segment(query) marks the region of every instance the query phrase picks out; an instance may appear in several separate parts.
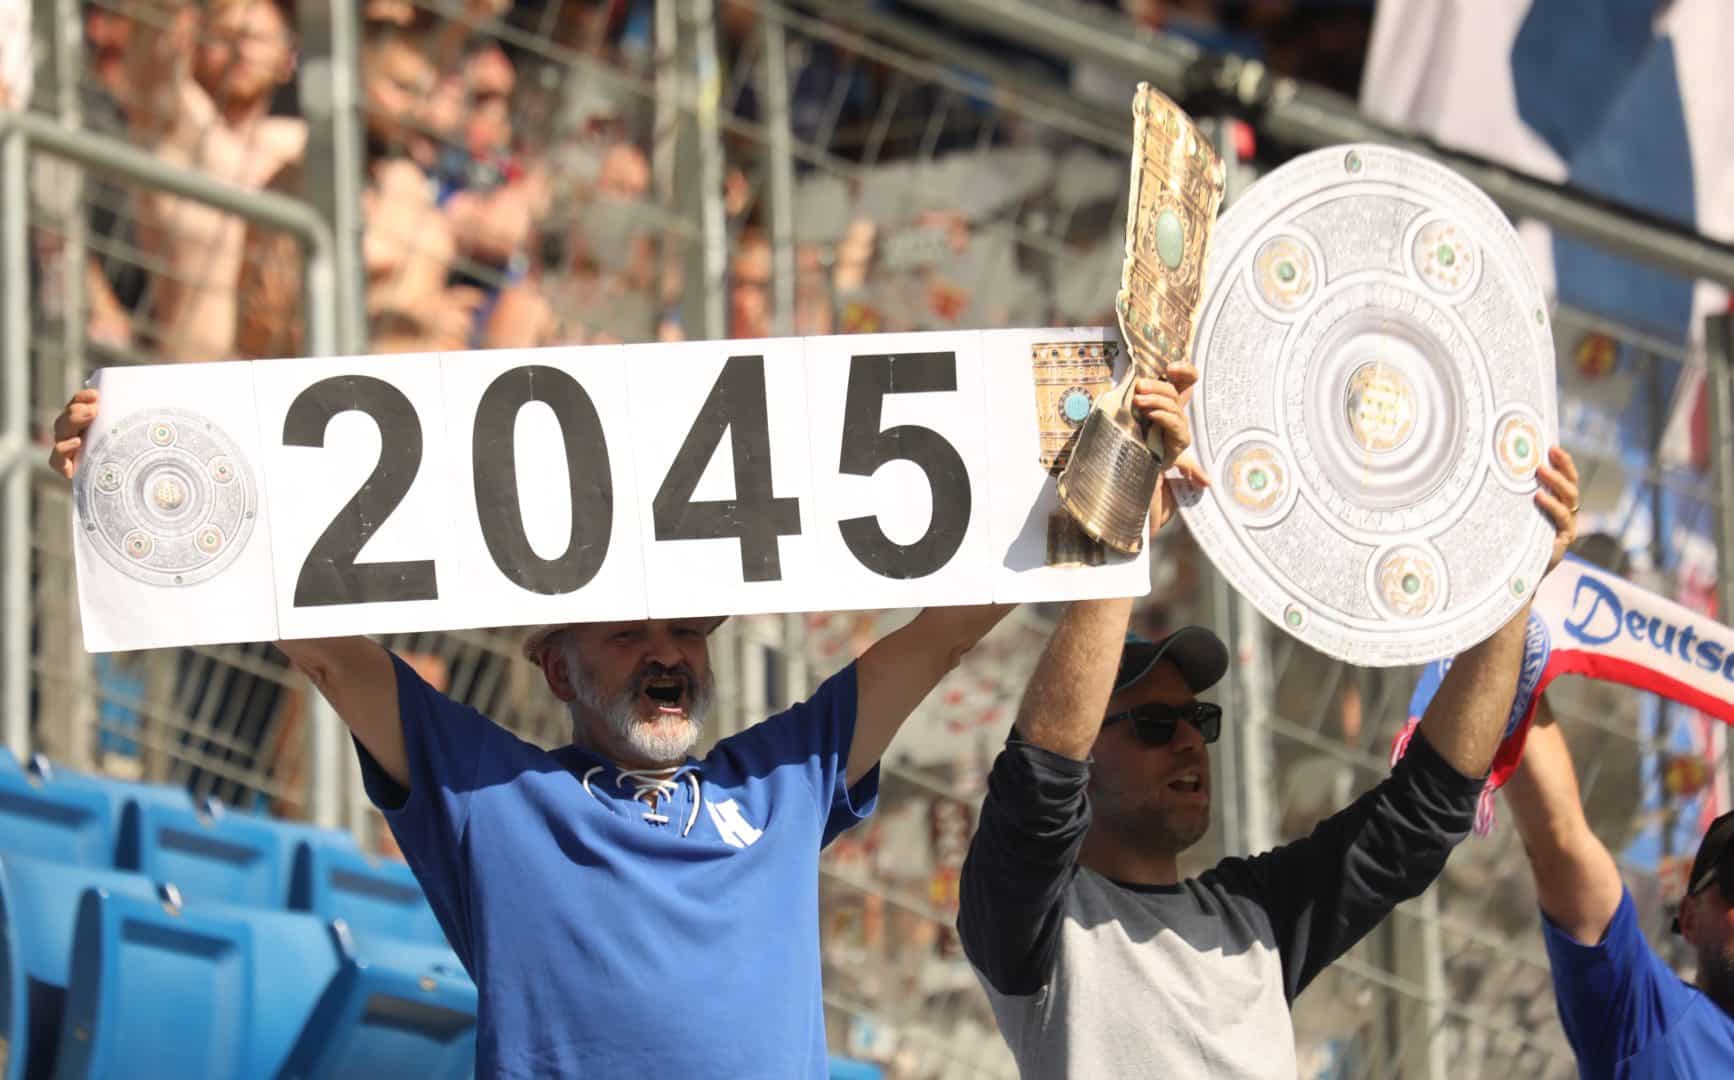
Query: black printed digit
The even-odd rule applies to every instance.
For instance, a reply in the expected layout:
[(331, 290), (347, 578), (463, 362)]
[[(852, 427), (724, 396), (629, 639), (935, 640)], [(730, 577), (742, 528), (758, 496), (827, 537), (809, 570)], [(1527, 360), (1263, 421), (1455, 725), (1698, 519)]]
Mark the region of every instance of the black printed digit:
[[(730, 356), (681, 446), (653, 500), (653, 517), (656, 540), (739, 539), (743, 581), (751, 582), (781, 580), (778, 537), (801, 534), (798, 498), (774, 496), (763, 356)], [(696, 501), (692, 498), (703, 472), (719, 448), (725, 431), (730, 437), (735, 495), (733, 499)]]
[(369, 415), (380, 432), (380, 456), (367, 479), (332, 520), (307, 554), (297, 579), (293, 605), (301, 607), (438, 599), (435, 565), (432, 560), (356, 563), (356, 558), (371, 537), (396, 509), (418, 474), (423, 452), (423, 434), (414, 407), (399, 389), (370, 376), (352, 375), (324, 379), (304, 389), (291, 404), (284, 421), (284, 445), (315, 448), (323, 447), (328, 424), (336, 415), (353, 410)]
[(876, 516), (862, 516), (839, 521), (844, 542), (865, 567), (887, 578), (909, 579), (927, 576), (944, 567), (958, 552), (970, 522), (972, 497), (967, 468), (960, 454), (942, 435), (928, 427), (910, 424), (881, 430), (884, 399), (887, 394), (956, 391), (956, 354), (949, 352), (854, 356), (851, 362), (845, 402), (839, 469), (845, 475), (870, 476), (881, 466), (893, 460), (908, 460), (923, 470), (932, 493), (932, 513), (927, 531), (911, 544), (898, 544), (886, 536)]
[[(511, 369), (494, 380), (480, 398), (472, 433), (473, 485), (480, 529), (493, 562), (509, 580), (528, 591), (558, 596), (580, 590), (596, 576), (606, 559), (613, 527), (613, 497), (609, 456), (599, 415), (589, 395), (571, 375), (547, 366), (534, 365)], [(535, 553), (524, 528), (515, 453), (515, 427), (521, 409), (533, 400), (545, 403), (555, 415), (561, 430), (571, 512), (566, 548), (551, 560)]]

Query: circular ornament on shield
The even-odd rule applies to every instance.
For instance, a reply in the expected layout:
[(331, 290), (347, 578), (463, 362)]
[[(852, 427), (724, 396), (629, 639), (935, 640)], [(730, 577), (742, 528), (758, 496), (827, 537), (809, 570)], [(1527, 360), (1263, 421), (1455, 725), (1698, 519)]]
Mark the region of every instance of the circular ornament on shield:
[(1481, 191), (1442, 165), (1397, 148), (1357, 145), (1332, 147), (1296, 158), (1255, 183), (1217, 221), (1193, 357), (1201, 376), (1188, 408), (1197, 452), (1213, 483), (1179, 505), (1191, 531), (1223, 576), (1277, 626), (1327, 655), (1364, 666), (1405, 666), (1454, 655), (1482, 640), (1517, 612), (1544, 571), (1553, 536), (1542, 515), (1518, 511), (1514, 495), (1535, 491), (1535, 470), (1556, 437), (1554, 350), (1544, 297), (1510, 222)]
[(1291, 318), (1308, 304), (1317, 293), (1323, 273), (1323, 261), (1315, 246), (1293, 230), (1269, 238), (1259, 247), (1248, 268), (1248, 283), (1252, 294), (1271, 315), (1284, 320)]
[(87, 451), (87, 466), (79, 471), (74, 488), (79, 530), (104, 561), (123, 575), (145, 584), (170, 587), (189, 585), (215, 578), (240, 555), (251, 535), (258, 510), (258, 486), (240, 446), (213, 421), (189, 411), (159, 407), (125, 416)]
[(1429, 615), (1444, 601), (1447, 591), (1442, 559), (1430, 548), (1417, 544), (1401, 544), (1381, 552), (1369, 561), (1367, 587), (1376, 607), (1392, 620), (1412, 620)]
[(1498, 481), (1510, 490), (1526, 493), (1536, 489), (1536, 472), (1545, 459), (1546, 447), (1541, 420), (1530, 409), (1519, 406), (1507, 410), (1493, 424), (1493, 454), (1495, 465), (1492, 473)]
[(1447, 297), (1455, 297), (1470, 292), (1479, 281), (1481, 261), (1477, 247), (1464, 230), (1448, 219), (1437, 218), (1423, 222), (1416, 230), (1409, 245), (1411, 266), (1418, 277), (1431, 289)]
[(1226, 494), (1225, 504), (1247, 524), (1264, 525), (1277, 521), (1292, 508), (1297, 490), (1289, 457), (1269, 432), (1249, 432), (1233, 446), (1226, 447), (1221, 459), (1220, 475), (1214, 480)]

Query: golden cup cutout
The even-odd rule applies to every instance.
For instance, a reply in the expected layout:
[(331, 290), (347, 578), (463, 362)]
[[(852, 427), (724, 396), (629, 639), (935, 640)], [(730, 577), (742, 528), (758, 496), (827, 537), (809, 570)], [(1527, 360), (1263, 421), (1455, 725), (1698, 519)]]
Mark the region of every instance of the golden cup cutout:
[(1213, 146), (1178, 105), (1142, 82), (1134, 96), (1134, 145), (1122, 280), (1116, 303), (1117, 318), (1132, 359), (1121, 381), (1095, 401), (1057, 486), (1061, 503), (1087, 535), (1123, 553), (1136, 554), (1142, 546), (1149, 507), (1164, 463), (1160, 431), (1148, 430), (1130, 405), (1136, 377), (1163, 377), (1169, 364), (1184, 361), (1190, 354), (1201, 306), (1209, 237), (1224, 193), (1224, 167)]

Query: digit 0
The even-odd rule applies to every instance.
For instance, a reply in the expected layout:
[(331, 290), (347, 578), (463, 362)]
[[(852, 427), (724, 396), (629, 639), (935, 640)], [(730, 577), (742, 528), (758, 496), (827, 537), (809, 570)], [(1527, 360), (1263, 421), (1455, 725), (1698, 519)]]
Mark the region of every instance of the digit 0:
[[(613, 526), (613, 494), (609, 456), (598, 412), (586, 391), (571, 375), (549, 366), (534, 365), (507, 370), (490, 384), (479, 401), (472, 432), (473, 484), (480, 530), (493, 562), (509, 580), (527, 590), (548, 596), (578, 591), (593, 579), (606, 560)], [(570, 528), (565, 549), (553, 559), (544, 559), (533, 550), (525, 531), (518, 489), (514, 431), (522, 407), (533, 401), (541, 401), (551, 409), (560, 425), (569, 490)]]

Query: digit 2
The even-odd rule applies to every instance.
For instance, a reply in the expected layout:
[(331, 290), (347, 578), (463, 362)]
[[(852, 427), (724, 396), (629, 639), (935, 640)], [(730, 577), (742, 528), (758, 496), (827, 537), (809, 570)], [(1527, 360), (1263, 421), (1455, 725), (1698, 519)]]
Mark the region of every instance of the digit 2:
[(956, 391), (956, 355), (951, 352), (852, 356), (845, 401), (839, 467), (842, 474), (870, 477), (881, 465), (894, 460), (908, 460), (923, 470), (931, 490), (932, 513), (927, 531), (911, 544), (899, 544), (887, 538), (876, 516), (860, 516), (838, 522), (845, 544), (861, 563), (874, 572), (894, 580), (928, 576), (945, 566), (959, 551), (970, 521), (972, 494), (966, 465), (957, 450), (939, 433), (928, 427), (908, 424), (881, 431), (884, 399), (887, 394)]
[[(656, 540), (739, 538), (743, 580), (750, 582), (781, 580), (778, 537), (801, 534), (798, 499), (792, 497), (774, 498), (763, 356), (730, 356), (675, 457), (652, 502)], [(730, 435), (736, 498), (695, 502), (691, 498), (705, 469), (719, 447), (725, 429)]]
[(284, 419), (284, 445), (321, 449), (329, 422), (339, 414), (355, 409), (371, 417), (381, 436), (380, 456), (369, 476), (328, 525), (309, 552), (297, 578), (293, 605), (308, 607), (375, 602), (438, 599), (435, 566), (433, 560), (398, 561), (358, 564), (355, 559), (379, 526), (394, 512), (418, 473), (423, 451), (422, 429), (413, 406), (398, 388), (377, 378), (355, 374), (327, 378), (305, 388), (292, 403)]

